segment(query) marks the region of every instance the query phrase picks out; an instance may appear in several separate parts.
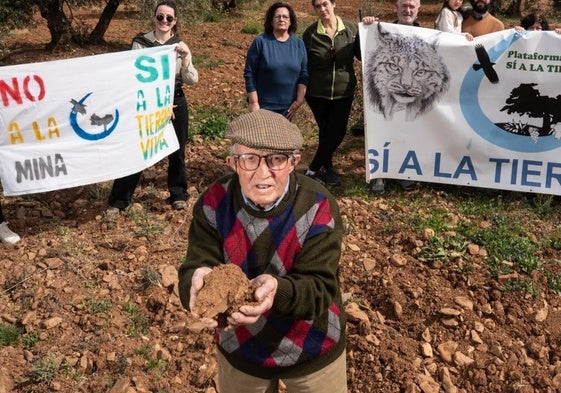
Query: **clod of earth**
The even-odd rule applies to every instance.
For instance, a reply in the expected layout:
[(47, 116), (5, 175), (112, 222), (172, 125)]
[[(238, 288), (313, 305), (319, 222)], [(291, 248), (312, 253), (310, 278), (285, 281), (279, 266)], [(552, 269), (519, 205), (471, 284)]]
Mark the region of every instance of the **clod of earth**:
[(225, 264), (215, 267), (204, 279), (204, 285), (197, 297), (194, 309), (193, 311), (201, 317), (217, 319), (220, 326), (225, 325), (225, 317), (238, 310), (242, 305), (254, 303), (253, 290), (249, 280), (239, 267), (234, 264)]

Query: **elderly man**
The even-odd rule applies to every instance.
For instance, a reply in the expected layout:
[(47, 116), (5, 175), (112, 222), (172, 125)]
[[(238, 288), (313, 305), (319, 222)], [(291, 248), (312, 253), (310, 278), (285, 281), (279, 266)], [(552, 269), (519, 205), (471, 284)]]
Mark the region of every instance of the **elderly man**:
[(488, 8), (492, 0), (470, 0), (472, 11), (462, 22), (462, 32), (471, 34), (474, 37), (480, 36), (486, 34), (504, 30), (504, 24), (499, 20), (490, 14)]
[(394, 23), (403, 24), (403, 25), (420, 26), (416, 21), (417, 17), (420, 7), (420, 0), (396, 0), (397, 19)]
[[(204, 277), (217, 265), (232, 263), (237, 264), (251, 281), (257, 304), (245, 305), (227, 317), (227, 328), (216, 330), (219, 392), (224, 393), (275, 392), (281, 379), (289, 392), (346, 392), (345, 320), (338, 276), (343, 228), (337, 204), (331, 194), (318, 182), (294, 171), (301, 158), (302, 136), (297, 126), (279, 114), (262, 109), (240, 116), (229, 124), (225, 134), (232, 142), (231, 154), (227, 158), (227, 163), (235, 172), (218, 180), (202, 194), (194, 208), (189, 234), (186, 260), (179, 269), (179, 286), (181, 301), (186, 308), (193, 311), (199, 290), (203, 287)], [(200, 318), (209, 328), (217, 328), (217, 321)]]

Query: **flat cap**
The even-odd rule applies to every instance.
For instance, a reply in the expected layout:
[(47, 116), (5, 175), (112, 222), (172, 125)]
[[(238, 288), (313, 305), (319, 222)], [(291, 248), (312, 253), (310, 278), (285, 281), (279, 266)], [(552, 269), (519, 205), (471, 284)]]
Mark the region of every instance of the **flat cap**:
[(302, 134), (298, 127), (280, 114), (267, 110), (261, 109), (256, 111), (244, 114), (231, 121), (225, 132), (225, 137), (231, 140), (232, 144), (240, 144), (258, 150), (276, 152), (290, 152), (301, 149), (303, 142)]

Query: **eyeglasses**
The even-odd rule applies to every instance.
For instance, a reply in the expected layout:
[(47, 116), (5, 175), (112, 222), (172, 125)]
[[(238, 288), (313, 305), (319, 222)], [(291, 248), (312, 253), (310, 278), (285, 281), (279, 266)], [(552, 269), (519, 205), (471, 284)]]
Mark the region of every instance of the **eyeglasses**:
[(175, 17), (171, 15), (157, 14), (156, 17), (157, 20), (161, 22), (162, 21), (165, 19), (169, 24), (175, 20)]
[(287, 165), (289, 157), (292, 155), (278, 153), (266, 155), (261, 155), (253, 153), (248, 153), (246, 154), (233, 155), (235, 160), (243, 170), (250, 171), (257, 170), (261, 163), (261, 159), (265, 159), (265, 161), (269, 169), (273, 171), (279, 171), (285, 169)]
[(336, 56), (336, 48), (332, 45), (329, 49), (329, 55), (332, 60), (335, 60)]
[(285, 19), (286, 20), (290, 19), (290, 16), (288, 15), (276, 15), (275, 14), (274, 19), (279, 20)]

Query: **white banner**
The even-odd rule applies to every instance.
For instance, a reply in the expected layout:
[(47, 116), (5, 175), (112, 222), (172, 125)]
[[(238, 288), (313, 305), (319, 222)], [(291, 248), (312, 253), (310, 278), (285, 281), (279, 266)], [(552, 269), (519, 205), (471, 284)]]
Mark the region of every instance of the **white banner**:
[(422, 28), (383, 23), (377, 23), (367, 26), (360, 24), (366, 132), (366, 181), (376, 178), (392, 178), (561, 195), (561, 86), (561, 35), (554, 32), (516, 32), (512, 29), (475, 38), (471, 42), (461, 35)]
[(174, 45), (151, 48), (56, 61), (4, 67), (0, 68), (0, 176), (5, 195), (17, 195), (55, 190), (109, 180), (134, 173), (152, 165), (179, 148), (171, 121), (176, 61)]

